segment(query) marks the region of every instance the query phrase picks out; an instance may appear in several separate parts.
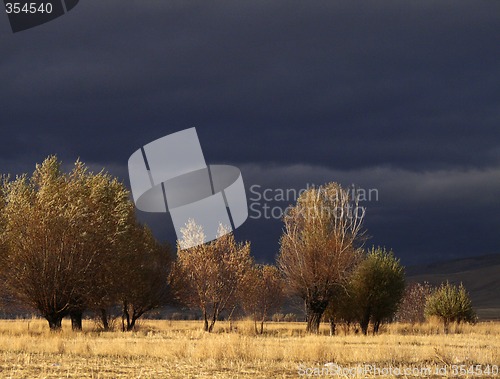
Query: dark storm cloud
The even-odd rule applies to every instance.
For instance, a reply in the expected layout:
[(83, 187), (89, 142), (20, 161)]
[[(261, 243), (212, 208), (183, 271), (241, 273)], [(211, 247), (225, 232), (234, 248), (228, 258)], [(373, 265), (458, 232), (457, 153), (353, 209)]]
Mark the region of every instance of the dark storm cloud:
[[(488, 252), (492, 253), (498, 250), (498, 231), (500, 227), (500, 203), (497, 198), (500, 191), (500, 168), (490, 169), (460, 169), (419, 172), (397, 169), (383, 168), (352, 170), (335, 170), (324, 167), (305, 165), (263, 167), (255, 164), (241, 166), (246, 182), (250, 208), (250, 219), (246, 224), (256, 227), (263, 221), (262, 231), (272, 231), (276, 236), (281, 232), (282, 223), (273, 216), (281, 214), (288, 205), (295, 202), (297, 190), (335, 180), (351, 191), (353, 183), (364, 199), (360, 205), (366, 209), (365, 225), (370, 237), (366, 245), (381, 245), (393, 249), (407, 264), (438, 259), (442, 260)], [(278, 250), (277, 242), (265, 245), (258, 238), (255, 250), (266, 252), (269, 248), (274, 249), (274, 255)], [(286, 200), (280, 201), (283, 196)]]
[[(308, 182), (337, 180), (377, 186), (388, 201), (379, 202), (368, 226), (377, 240), (412, 256), (416, 250), (426, 250), (426, 255), (476, 248), (471, 254), (487, 252), (500, 242), (487, 225), (498, 225), (496, 191), (500, 153), (500, 50), (497, 43), (500, 30), (500, 3), (495, 1), (215, 1), (85, 1), (67, 15), (45, 25), (14, 35), (9, 32), (7, 19), (0, 20), (0, 104), (1, 172), (32, 171), (34, 162), (53, 152), (69, 162), (79, 157), (97, 169), (103, 166), (126, 180), (126, 163), (130, 154), (140, 146), (161, 136), (196, 125), (207, 161), (243, 165), (246, 185), (275, 179), (275, 186), (300, 186)], [(281, 226), (274, 224), (265, 238), (260, 237), (268, 227), (253, 220), (241, 233), (262, 246), (269, 240), (277, 241)], [(418, 244), (432, 234), (432, 247)], [(472, 239), (484, 241), (472, 245)], [(472, 226), (472, 219), (482, 220)], [(276, 252), (262, 252), (268, 257)]]

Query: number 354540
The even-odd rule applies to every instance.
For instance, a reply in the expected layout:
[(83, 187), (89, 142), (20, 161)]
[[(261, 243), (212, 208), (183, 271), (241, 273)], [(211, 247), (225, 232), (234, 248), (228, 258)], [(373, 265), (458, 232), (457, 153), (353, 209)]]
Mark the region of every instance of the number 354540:
[(35, 3), (21, 3), (16, 2), (12, 3), (5, 3), (6, 9), (6, 13), (9, 14), (13, 13), (14, 14), (18, 14), (22, 13), (26, 14), (47, 13), (52, 13), (53, 7), (51, 3), (43, 3), (39, 4)]

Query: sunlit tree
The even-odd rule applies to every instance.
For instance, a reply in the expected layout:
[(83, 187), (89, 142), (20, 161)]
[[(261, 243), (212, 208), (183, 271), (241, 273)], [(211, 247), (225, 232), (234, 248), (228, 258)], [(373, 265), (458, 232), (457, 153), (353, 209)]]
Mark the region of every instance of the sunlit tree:
[(182, 231), (184, 245), (194, 246), (188, 249), (181, 250), (182, 243), (178, 243), (177, 257), (171, 277), (171, 283), (176, 291), (177, 299), (187, 306), (200, 309), (203, 315), (204, 330), (211, 332), (216, 322), (224, 311), (231, 308), (237, 300), (237, 291), (240, 283), (248, 272), (252, 264), (252, 260), (250, 256), (250, 243), (236, 243), (232, 233), (226, 233), (222, 225), (219, 230), (219, 238), (203, 245), (204, 235), (203, 230), (191, 219)]
[(109, 260), (117, 239), (131, 226), (130, 221), (133, 217), (133, 206), (128, 198), (128, 192), (122, 184), (105, 173), (93, 174), (88, 172), (84, 165), (77, 161), (72, 171), (68, 173), (62, 172), (60, 162), (54, 157), (49, 157), (43, 163), (39, 164), (31, 177), (25, 175), (3, 183), (2, 188), (4, 203), (3, 209), (4, 227), (2, 238), (7, 248), (2, 257), (2, 267), (8, 286), (24, 301), (39, 311), (47, 320), (52, 330), (61, 329), (61, 319), (71, 313), (75, 328), (81, 327), (81, 313), (95, 295), (96, 285), (94, 279), (100, 277), (99, 273)]
[(278, 265), (286, 280), (287, 288), (292, 295), (299, 296), (304, 301), (307, 315), (307, 332), (318, 333), (321, 317), (338, 288), (345, 284), (358, 258), (358, 250), (363, 241), (362, 223), (364, 216), (364, 210), (359, 205), (357, 196), (342, 188), (339, 184), (331, 183), (320, 187), (309, 189), (300, 196), (295, 206), (290, 208), (288, 213), (284, 217), (285, 229), (280, 241), (280, 252), (278, 258)]
[(469, 295), (462, 283), (458, 287), (448, 282), (444, 283), (429, 296), (426, 303), (425, 312), (426, 316), (436, 316), (443, 322), (444, 332), (448, 335), (450, 324), (454, 322), (475, 322), (476, 318)]

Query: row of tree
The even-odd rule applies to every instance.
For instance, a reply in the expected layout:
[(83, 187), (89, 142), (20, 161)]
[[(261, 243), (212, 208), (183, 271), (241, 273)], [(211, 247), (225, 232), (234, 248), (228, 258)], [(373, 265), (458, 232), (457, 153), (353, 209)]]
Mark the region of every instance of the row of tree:
[[(265, 320), (272, 314), (279, 309), (283, 302), (285, 285), (282, 277), (276, 267), (271, 265), (260, 265), (255, 263), (250, 254), (250, 243), (236, 243), (232, 233), (227, 233), (221, 225), (218, 239), (205, 244), (200, 244), (192, 248), (184, 250), (178, 250), (177, 257), (170, 276), (170, 283), (177, 299), (180, 303), (192, 308), (198, 308), (202, 314), (205, 331), (211, 332), (217, 320), (224, 314), (231, 321), (237, 311), (241, 312), (253, 318), (256, 332), (262, 333)], [(192, 221), (182, 230), (184, 239), (193, 239), (198, 242), (205, 240), (203, 230)]]
[(284, 218), (285, 230), (282, 237), (278, 265), (287, 280), (291, 293), (304, 301), (307, 315), (307, 330), (312, 333), (318, 333), (321, 320), (326, 311), (333, 332), (335, 328), (335, 323), (341, 320), (347, 322), (358, 321), (366, 335), (370, 321), (374, 322), (374, 329), (377, 333), (382, 320), (392, 317), (403, 293), (405, 284), (404, 269), (392, 253), (380, 248), (373, 248), (366, 254), (362, 248), (365, 241), (365, 231), (362, 226), (365, 213), (354, 194), (342, 188), (339, 184), (331, 183), (320, 187), (311, 189), (301, 195), (296, 204)]
[[(78, 160), (70, 172), (63, 172), (60, 162), (53, 155), (37, 166), (32, 176), (23, 175), (14, 179), (3, 177), (0, 189), (0, 272), (3, 293), (7, 292), (23, 303), (36, 310), (47, 320), (52, 330), (60, 330), (63, 317), (71, 317), (73, 329), (81, 329), (83, 312), (91, 312), (98, 316), (103, 329), (108, 329), (110, 319), (118, 309), (122, 316), (123, 330), (131, 330), (143, 314), (160, 306), (173, 304), (199, 308), (203, 314), (205, 330), (211, 331), (216, 321), (226, 312), (232, 314), (238, 308), (260, 321), (262, 330), (264, 320), (282, 304), (283, 292), (281, 276), (274, 266), (255, 264), (250, 255), (250, 243), (236, 243), (232, 234), (189, 250), (179, 250), (175, 261), (171, 249), (156, 240), (149, 229), (137, 222), (129, 192), (124, 185), (105, 172), (93, 174)], [(203, 232), (192, 222), (185, 228), (185, 238), (203, 238)], [(269, 296), (262, 297), (262, 287)]]
[(56, 157), (50, 157), (38, 166), (31, 177), (21, 176), (14, 179), (3, 178), (0, 195), (0, 262), (3, 284), (19, 299), (38, 311), (48, 322), (51, 329), (56, 330), (61, 328), (61, 320), (70, 315), (74, 329), (81, 329), (83, 311), (92, 310), (100, 315), (103, 327), (107, 329), (110, 309), (119, 305), (123, 315), (123, 328), (130, 330), (141, 315), (166, 301), (169, 296), (168, 277), (172, 258), (169, 248), (159, 244), (148, 229), (137, 222), (127, 189), (114, 178), (103, 172), (96, 174), (90, 173), (83, 163), (77, 161), (70, 173), (64, 173)]
[[(99, 316), (103, 328), (107, 330), (113, 309), (120, 309), (123, 330), (133, 329), (137, 319), (146, 312), (160, 306), (173, 303), (201, 310), (204, 330), (211, 332), (217, 320), (224, 316), (230, 320), (242, 313), (253, 317), (256, 332), (262, 333), (265, 320), (281, 306), (286, 296), (301, 299), (305, 307), (308, 332), (318, 333), (321, 320), (328, 319), (333, 333), (337, 323), (359, 323), (365, 335), (371, 322), (375, 334), (384, 320), (391, 320), (399, 308), (399, 317), (407, 317), (415, 307), (415, 299), (422, 299), (421, 292), (405, 292), (404, 269), (392, 252), (382, 248), (363, 249), (366, 234), (362, 227), (364, 214), (354, 194), (333, 183), (305, 191), (284, 217), (285, 226), (276, 265), (257, 265), (251, 256), (249, 243), (239, 243), (221, 227), (219, 239), (203, 244), (203, 231), (192, 219), (182, 231), (183, 237), (193, 248), (181, 250), (178, 243), (176, 258), (168, 246), (158, 243), (147, 228), (137, 222), (129, 193), (123, 184), (104, 172), (93, 174), (78, 160), (70, 172), (64, 173), (56, 157), (50, 157), (38, 166), (31, 177), (3, 178), (0, 193), (0, 273), (5, 287), (19, 299), (40, 312), (53, 330), (61, 329), (61, 319), (70, 315), (74, 329), (81, 329), (83, 312), (90, 311)], [(471, 315), (462, 309), (457, 317), (456, 312), (444, 315), (446, 323), (471, 319)], [(442, 298), (434, 303), (429, 302), (427, 314), (443, 315)], [(467, 295), (459, 290), (461, 307), (466, 305)], [(431, 297), (424, 293), (425, 304)]]
[[(256, 329), (258, 320), (262, 334), (264, 321), (274, 310), (278, 309), (285, 296), (299, 298), (304, 303), (307, 319), (307, 332), (318, 333), (321, 319), (329, 320), (332, 335), (337, 323), (350, 324), (358, 323), (366, 335), (371, 322), (374, 334), (378, 332), (382, 322), (397, 319), (408, 322), (422, 322), (425, 316), (436, 316), (442, 319), (447, 333), (450, 322), (473, 321), (475, 317), (468, 295), (463, 286), (457, 287), (447, 284), (434, 290), (427, 284), (417, 284), (406, 287), (404, 268), (392, 252), (380, 247), (364, 251), (365, 232), (362, 228), (364, 212), (351, 211), (359, 208), (358, 199), (335, 182), (320, 187), (309, 189), (300, 196), (295, 206), (291, 207), (284, 218), (285, 228), (280, 244), (277, 266), (257, 266), (252, 262), (249, 243), (237, 244), (232, 235), (228, 234), (210, 243), (186, 250), (179, 250), (171, 276), (179, 282), (172, 281), (173, 288), (178, 288), (177, 297), (186, 305), (199, 308), (203, 315), (205, 330), (211, 331), (216, 321), (224, 311), (230, 320), (238, 307), (254, 318)], [(190, 243), (204, 241), (203, 230), (191, 220), (183, 231), (183, 237)]]

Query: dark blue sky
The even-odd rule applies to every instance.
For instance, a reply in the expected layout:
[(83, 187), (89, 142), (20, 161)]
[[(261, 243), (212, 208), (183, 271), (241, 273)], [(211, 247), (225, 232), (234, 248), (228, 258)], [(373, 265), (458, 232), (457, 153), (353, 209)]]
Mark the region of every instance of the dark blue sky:
[[(332, 181), (378, 189), (378, 201), (367, 202), (366, 224), (372, 243), (392, 247), (406, 264), (500, 252), (500, 64), (500, 2), (496, 1), (214, 1), (82, 1), (70, 13), (42, 26), (12, 35), (6, 17), (0, 18), (0, 173), (32, 172), (35, 163), (54, 152), (67, 164), (79, 157), (97, 170), (104, 167), (128, 183), (127, 159), (139, 146), (176, 131), (196, 126), (208, 162), (233, 164), (241, 168), (246, 187), (295, 188)], [(274, 259), (282, 226), (280, 221), (249, 219), (235, 235), (252, 241), (254, 254), (260, 261)], [(174, 242), (170, 217), (140, 215), (149, 220), (157, 236)]]

